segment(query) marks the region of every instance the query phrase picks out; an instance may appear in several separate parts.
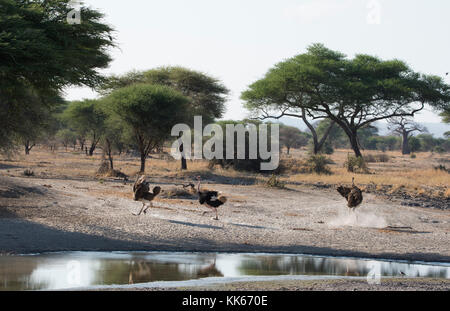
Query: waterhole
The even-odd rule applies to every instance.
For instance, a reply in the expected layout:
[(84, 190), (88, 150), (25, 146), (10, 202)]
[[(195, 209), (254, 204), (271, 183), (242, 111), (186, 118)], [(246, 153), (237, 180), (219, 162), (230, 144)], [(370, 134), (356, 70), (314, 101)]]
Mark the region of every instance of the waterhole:
[(73, 288), (83, 288), (101, 285), (115, 285), (138, 284), (161, 281), (178, 281), (195, 280), (213, 277), (225, 279), (229, 278), (244, 277), (249, 278), (257, 276), (285, 276), (289, 275), (322, 276), (339, 276), (343, 277), (354, 276), (366, 277), (371, 271), (383, 276), (445, 278), (450, 279), (450, 264), (440, 263), (429, 264), (425, 263), (330, 257), (305, 255), (273, 254), (194, 253), (162, 252), (65, 252), (34, 255), (12, 256), (0, 256), (0, 290), (57, 290)]

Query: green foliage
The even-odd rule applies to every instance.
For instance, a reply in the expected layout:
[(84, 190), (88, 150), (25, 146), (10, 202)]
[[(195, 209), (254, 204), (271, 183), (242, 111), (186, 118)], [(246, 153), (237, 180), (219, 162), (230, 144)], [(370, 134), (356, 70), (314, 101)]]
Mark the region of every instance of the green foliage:
[(66, 20), (67, 14), (71, 9), (68, 4), (69, 0), (26, 1), (6, 0), (0, 0), (0, 121), (0, 151), (5, 151), (13, 146), (15, 135), (23, 136), (24, 127), (39, 127), (38, 118), (34, 112), (48, 108), (58, 101), (54, 100), (63, 88), (69, 85), (85, 85), (94, 87), (103, 79), (97, 70), (107, 67), (111, 59), (107, 53), (108, 48), (113, 46), (113, 42), (109, 37), (113, 30), (107, 25), (102, 23), (103, 15), (97, 11), (86, 7), (81, 7), (82, 25), (69, 25)]
[(382, 60), (372, 56), (359, 54), (351, 59), (339, 52), (331, 50), (320, 44), (314, 44), (308, 48), (307, 53), (301, 54), (277, 64), (267, 72), (264, 78), (253, 83), (241, 96), (246, 102), (246, 107), (255, 114), (263, 117), (272, 115), (276, 113), (288, 116), (299, 117), (301, 109), (307, 109), (310, 115), (317, 118), (328, 118), (336, 122), (344, 131), (348, 137), (356, 156), (361, 156), (357, 136), (359, 131), (373, 122), (401, 115), (410, 116), (423, 109), (426, 103), (437, 109), (445, 109), (450, 101), (450, 87), (439, 77), (419, 74), (410, 69), (405, 62), (397, 60)]
[(368, 154), (364, 156), (364, 161), (367, 163), (383, 163), (391, 161), (389, 155), (383, 153), (381, 154)]
[[(219, 80), (200, 72), (181, 67), (162, 67), (154, 69), (140, 72), (131, 72), (122, 76), (111, 76), (101, 88), (102, 93), (107, 94), (116, 89), (134, 84), (142, 84), (161, 85), (170, 87), (178, 91), (189, 98), (189, 112), (191, 116), (198, 115), (202, 116), (205, 124), (213, 122), (214, 119), (222, 117), (225, 107), (226, 95), (230, 92)], [(194, 122), (191, 119), (189, 123)]]
[(66, 128), (58, 131), (55, 135), (59, 142), (61, 142), (63, 146), (67, 149), (68, 146), (75, 146), (77, 142), (77, 136), (75, 132), (68, 128)]
[(268, 179), (268, 180), (265, 185), (270, 188), (277, 188), (284, 189), (286, 185), (285, 183), (281, 181), (279, 177), (274, 174)]
[(443, 119), (443, 122), (446, 123), (450, 123), (450, 108), (446, 109), (448, 110), (443, 111), (440, 115)]
[[(223, 154), (222, 159), (212, 159), (209, 164), (209, 167), (212, 168), (217, 165), (219, 165), (223, 168), (232, 168), (238, 171), (261, 172), (261, 163), (268, 161), (262, 159), (259, 152), (260, 148), (259, 147), (260, 139), (259, 135), (260, 131), (260, 126), (265, 123), (259, 121), (245, 119), (241, 121), (229, 120), (224, 120), (216, 122), (217, 125), (221, 126), (224, 134), (223, 147)], [(238, 140), (237, 132), (234, 133), (234, 158), (227, 158), (227, 148), (226, 125), (242, 125), (245, 129), (252, 125), (256, 126), (257, 135), (256, 136), (256, 151), (257, 149), (256, 159), (251, 159), (249, 150), (250, 142), (249, 144), (250, 137), (248, 131), (245, 131), (245, 155), (243, 159), (239, 159), (237, 149)], [(271, 127), (268, 125), (267, 142), (267, 146), (271, 146)]]
[(104, 105), (108, 106), (113, 118), (122, 125), (125, 130), (132, 134), (135, 142), (141, 154), (141, 172), (145, 167), (145, 160), (151, 150), (162, 145), (164, 141), (170, 137), (172, 127), (176, 124), (185, 122), (188, 115), (188, 105), (189, 99), (170, 87), (146, 84), (137, 84), (115, 90), (104, 99)]
[(106, 130), (106, 125), (107, 115), (100, 105), (100, 101), (96, 100), (85, 100), (81, 101), (72, 101), (62, 115), (62, 119), (68, 124), (69, 128), (73, 129), (76, 134), (81, 137), (88, 138), (91, 143), (89, 154), (92, 155), (96, 147)]
[(346, 168), (348, 172), (361, 173), (366, 173), (368, 172), (368, 168), (365, 161), (363, 157), (357, 157), (352, 155), (348, 155), (346, 162), (344, 163), (344, 167)]
[(292, 148), (299, 148), (307, 145), (307, 144), (309, 140), (309, 135), (299, 130), (298, 128), (289, 126), (281, 125), (280, 126), (280, 137), (279, 135), (280, 141), (280, 147), (285, 147), (287, 148), (287, 152), (289, 155), (291, 147)]
[(316, 155), (311, 155), (306, 161), (306, 163), (311, 173), (322, 174), (327, 174), (325, 175), (333, 174), (328, 166), (328, 164), (332, 164), (332, 161), (325, 156), (320, 154)]

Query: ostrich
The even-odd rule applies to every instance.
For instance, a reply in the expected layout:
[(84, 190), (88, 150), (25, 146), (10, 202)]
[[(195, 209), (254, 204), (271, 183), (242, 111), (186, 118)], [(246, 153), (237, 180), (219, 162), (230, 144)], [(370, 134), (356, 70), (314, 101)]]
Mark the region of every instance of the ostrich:
[(215, 211), (216, 216), (213, 220), (218, 220), (218, 216), (217, 209), (222, 205), (227, 202), (227, 198), (224, 196), (219, 195), (219, 192), (215, 191), (211, 191), (205, 190), (201, 191), (200, 188), (201, 182), (201, 178), (199, 175), (197, 178), (198, 182), (197, 189), (194, 188), (196, 187), (192, 184), (183, 187), (191, 187), (192, 191), (198, 194), (200, 204), (204, 205), (209, 208)]
[(354, 211), (362, 202), (363, 199), (362, 192), (354, 183), (354, 176), (352, 179), (352, 187), (348, 187), (340, 186), (336, 190), (346, 199), (348, 203), (348, 207)]
[(149, 184), (146, 180), (146, 177), (143, 175), (137, 179), (133, 187), (134, 196), (133, 198), (135, 201), (146, 200), (150, 202), (150, 205), (146, 208), (144, 209), (145, 205), (144, 201), (142, 207), (138, 214), (134, 214), (135, 216), (139, 216), (142, 212), (146, 213), (147, 209), (152, 206), (152, 202), (157, 195), (161, 192), (161, 187), (157, 186), (153, 188), (153, 192), (150, 192), (150, 189)]

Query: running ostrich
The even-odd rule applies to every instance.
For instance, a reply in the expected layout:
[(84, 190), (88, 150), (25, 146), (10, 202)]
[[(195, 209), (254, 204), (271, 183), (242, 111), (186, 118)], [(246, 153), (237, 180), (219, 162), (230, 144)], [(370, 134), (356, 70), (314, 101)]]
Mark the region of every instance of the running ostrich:
[(336, 190), (346, 199), (348, 203), (348, 207), (354, 211), (362, 202), (363, 200), (362, 192), (354, 183), (354, 176), (352, 179), (352, 187), (348, 187), (340, 186)]
[(143, 175), (137, 179), (133, 187), (134, 197), (132, 198), (136, 201), (143, 201), (145, 200), (150, 202), (149, 206), (148, 206), (144, 209), (145, 205), (144, 201), (142, 207), (138, 214), (134, 214), (135, 216), (139, 216), (142, 212), (146, 213), (147, 209), (152, 206), (152, 202), (157, 195), (161, 192), (161, 187), (157, 186), (153, 188), (153, 192), (150, 192), (150, 189), (149, 184), (146, 180), (146, 179), (145, 175)]
[(201, 177), (199, 176), (197, 177), (198, 183), (197, 188), (196, 190), (194, 184), (190, 184), (182, 187), (191, 187), (192, 192), (196, 193), (198, 195), (200, 204), (204, 205), (209, 208), (215, 211), (216, 216), (213, 220), (218, 220), (218, 216), (217, 209), (222, 205), (227, 202), (227, 198), (224, 196), (219, 195), (219, 191), (211, 191), (205, 190), (201, 191), (200, 189), (201, 183)]

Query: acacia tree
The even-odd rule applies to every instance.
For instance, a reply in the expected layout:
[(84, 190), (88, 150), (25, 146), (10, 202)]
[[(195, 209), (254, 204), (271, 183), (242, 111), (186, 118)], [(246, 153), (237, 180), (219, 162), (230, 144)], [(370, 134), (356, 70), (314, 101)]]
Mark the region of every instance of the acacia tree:
[(241, 99), (246, 100), (245, 107), (248, 109), (259, 119), (263, 120), (268, 119), (280, 119), (283, 117), (291, 117), (300, 118), (305, 124), (309, 130), (312, 136), (313, 148), (313, 153), (316, 154), (320, 153), (330, 133), (334, 126), (335, 122), (329, 122), (321, 136), (317, 131), (310, 119), (312, 115), (310, 110), (305, 107), (307, 107), (302, 89), (297, 89), (295, 83), (292, 83), (293, 69), (290, 64), (280, 63), (274, 68), (270, 69), (263, 79), (257, 81), (250, 85), (248, 90), (242, 92)]
[(295, 127), (283, 125), (280, 128), (279, 132), (280, 138), (280, 145), (286, 148), (287, 152), (288, 156), (290, 153), (290, 149), (293, 148), (299, 148), (307, 145), (308, 141), (309, 141), (309, 137), (299, 129)]
[(63, 113), (63, 118), (72, 129), (76, 131), (79, 136), (83, 136), (86, 135), (90, 142), (90, 146), (88, 152), (89, 156), (92, 156), (101, 138), (105, 131), (105, 123), (107, 116), (100, 106), (98, 100), (84, 100), (82, 101), (75, 101), (71, 102)]
[(150, 151), (161, 145), (166, 140), (170, 137), (172, 127), (176, 124), (185, 122), (188, 114), (188, 107), (189, 99), (173, 89), (165, 86), (145, 84), (135, 84), (130, 86), (118, 89), (113, 92), (104, 99), (111, 112), (121, 123), (123, 127), (131, 132), (138, 147), (140, 154), (141, 161), (140, 172), (145, 172), (145, 167), (146, 159)]
[(450, 123), (450, 108), (449, 110), (444, 111), (439, 115), (443, 118), (443, 122), (446, 123)]
[(403, 117), (392, 118), (388, 120), (389, 124), (388, 129), (402, 137), (402, 155), (410, 154), (411, 152), (409, 141), (409, 139), (414, 132), (427, 132), (426, 128), (415, 122), (410, 118), (405, 117), (401, 116)]
[[(154, 85), (162, 85), (170, 87), (178, 91), (189, 99), (188, 111), (191, 117), (186, 119), (187, 124), (192, 125), (193, 121), (193, 116), (202, 116), (203, 122), (207, 124), (211, 123), (216, 119), (222, 117), (225, 110), (226, 97), (229, 91), (220, 81), (210, 76), (200, 72), (181, 67), (162, 67), (141, 72), (134, 71), (122, 76), (111, 76), (101, 89), (102, 93), (107, 94), (113, 90), (129, 85), (137, 83), (142, 83)], [(187, 169), (186, 157), (181, 157), (181, 169)], [(180, 152), (184, 148), (183, 144), (180, 145)]]
[(31, 89), (40, 97), (41, 101), (32, 104), (42, 106), (48, 104), (43, 98), (49, 96), (54, 96), (69, 85), (86, 85), (93, 88), (103, 79), (97, 70), (107, 67), (111, 59), (108, 53), (108, 48), (114, 46), (111, 35), (113, 31), (111, 27), (102, 22), (103, 14), (93, 9), (81, 6), (82, 23), (71, 25), (67, 23), (67, 14), (71, 9), (70, 0), (50, 0), (46, 1), (38, 0), (21, 1), (13, 0), (0, 0), (0, 57), (1, 61), (0, 72), (0, 150), (4, 151), (11, 147), (13, 135), (23, 131), (22, 125), (33, 122), (35, 117), (25, 112), (32, 110), (31, 103), (22, 100), (26, 92)]
[[(349, 139), (351, 147), (358, 158), (362, 156), (358, 138), (358, 130), (374, 122), (395, 117), (412, 116), (423, 109), (427, 104), (437, 109), (444, 110), (448, 109), (450, 100), (450, 86), (444, 83), (440, 77), (416, 73), (403, 62), (398, 60), (389, 60), (385, 61), (369, 55), (357, 55), (352, 59), (347, 58), (344, 54), (328, 49), (319, 43), (308, 47), (308, 51), (278, 64), (268, 72), (269, 77), (273, 71), (274, 77), (264, 83), (268, 93), (272, 94), (273, 86), (271, 82), (276, 81), (275, 96), (257, 96), (255, 100), (244, 93), (243, 97), (247, 102), (247, 108), (261, 110), (275, 108), (288, 116), (292, 110), (296, 111), (306, 109), (313, 119), (329, 118), (342, 128)], [(253, 90), (253, 84), (248, 91)]]

